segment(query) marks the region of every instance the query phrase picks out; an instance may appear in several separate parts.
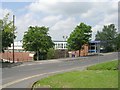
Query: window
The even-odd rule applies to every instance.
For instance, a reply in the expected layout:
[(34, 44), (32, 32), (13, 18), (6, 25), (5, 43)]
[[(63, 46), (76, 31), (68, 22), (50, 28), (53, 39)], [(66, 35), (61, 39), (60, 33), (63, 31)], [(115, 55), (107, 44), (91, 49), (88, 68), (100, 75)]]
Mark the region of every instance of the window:
[(64, 44), (64, 48), (66, 48), (66, 44)]
[(58, 48), (60, 48), (60, 44), (58, 44)]
[(63, 48), (63, 44), (61, 44), (61, 48)]

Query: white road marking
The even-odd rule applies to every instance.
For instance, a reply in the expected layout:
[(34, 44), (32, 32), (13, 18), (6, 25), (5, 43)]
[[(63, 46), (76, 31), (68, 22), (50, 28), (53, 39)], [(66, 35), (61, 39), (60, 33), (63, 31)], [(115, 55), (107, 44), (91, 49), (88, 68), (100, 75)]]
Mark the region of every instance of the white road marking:
[(102, 55), (109, 55), (114, 53), (105, 53)]
[[(76, 69), (85, 68), (92, 65), (95, 65), (100, 63), (95, 63), (96, 64), (86, 65), (86, 66), (82, 66), (82, 67), (71, 68), (72, 69), (60, 70), (60, 71), (54, 71), (55, 72), (43, 73), (43, 74), (37, 74), (37, 75), (30, 76), (25, 78), (22, 78), (22, 79), (18, 79), (19, 80), (13, 81), (13, 82), (9, 82), (9, 83), (3, 85), (2, 86), (0, 85), (0, 88), (4, 88), (6, 87), (23, 81), (26, 80), (44, 75), (54, 74), (59, 72), (70, 71), (70, 70), (74, 70), (74, 69), (76, 70)], [(103, 62), (103, 63), (108, 62), (108, 61)], [(114, 60), (111, 60), (111, 61), (114, 61)], [(117, 59), (116, 59), (117, 60)], [(102, 62), (101, 62), (102, 63)]]
[(0, 88), (4, 88), (9, 86), (23, 81), (26, 80), (37, 77), (44, 75), (54, 74), (55, 73), (67, 71), (81, 68), (86, 67), (88, 66), (84, 66), (82, 67), (78, 67), (64, 70), (56, 71), (47, 73), (39, 74), (31, 76), (24, 78), (13, 81), (8, 83), (1, 86), (0, 87)]

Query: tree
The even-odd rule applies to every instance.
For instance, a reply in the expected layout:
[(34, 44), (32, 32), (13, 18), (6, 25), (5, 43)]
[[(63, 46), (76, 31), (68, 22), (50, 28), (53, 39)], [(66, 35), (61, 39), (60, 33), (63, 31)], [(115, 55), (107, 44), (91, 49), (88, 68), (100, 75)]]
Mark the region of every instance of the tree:
[(114, 41), (117, 35), (116, 29), (114, 24), (111, 24), (107, 26), (104, 26), (101, 32), (99, 30), (96, 35), (96, 39), (94, 40), (98, 40), (102, 42), (103, 42), (102, 45), (105, 49), (106, 52), (110, 52), (114, 50)]
[(79, 50), (79, 57), (80, 55), (80, 51), (83, 45), (88, 43), (90, 39), (92, 34), (90, 33), (92, 33), (91, 26), (87, 25), (83, 23), (80, 23), (80, 24), (76, 26), (74, 30), (70, 35), (70, 36), (67, 41), (67, 46), (69, 50)]
[(50, 48), (48, 51), (47, 55), (47, 59), (54, 59), (55, 57), (55, 49), (54, 48)]
[(3, 38), (1, 39), (2, 41), (2, 52), (4, 52), (4, 50), (8, 47), (10, 47), (13, 42), (13, 37), (14, 39), (17, 37), (13, 34), (13, 30), (14, 30), (17, 28), (15, 26), (14, 29), (13, 28), (13, 21), (9, 21), (8, 18), (9, 18), (9, 14), (8, 14), (2, 19), (0, 19), (0, 27), (1, 33), (0, 34), (0, 38)]
[(120, 50), (120, 33), (118, 33), (116, 38), (114, 40), (115, 48), (116, 50)]
[(39, 60), (39, 53), (47, 52), (49, 48), (52, 48), (54, 44), (51, 39), (51, 38), (48, 34), (48, 30), (50, 29), (43, 26), (41, 27), (36, 26), (34, 27), (31, 26), (29, 27), (27, 32), (25, 32), (23, 39), (23, 48), (28, 51), (35, 51), (37, 54), (37, 60)]

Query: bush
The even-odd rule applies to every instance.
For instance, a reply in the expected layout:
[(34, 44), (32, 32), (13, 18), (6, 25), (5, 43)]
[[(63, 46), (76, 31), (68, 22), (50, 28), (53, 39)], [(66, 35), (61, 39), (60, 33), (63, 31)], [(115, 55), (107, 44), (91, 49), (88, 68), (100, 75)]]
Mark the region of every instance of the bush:
[(50, 48), (47, 53), (47, 59), (54, 59), (55, 57), (55, 49), (51, 48)]
[[(45, 52), (39, 52), (39, 60), (46, 60), (47, 58), (47, 53)], [(37, 53), (35, 53), (34, 58), (35, 62), (37, 59)]]

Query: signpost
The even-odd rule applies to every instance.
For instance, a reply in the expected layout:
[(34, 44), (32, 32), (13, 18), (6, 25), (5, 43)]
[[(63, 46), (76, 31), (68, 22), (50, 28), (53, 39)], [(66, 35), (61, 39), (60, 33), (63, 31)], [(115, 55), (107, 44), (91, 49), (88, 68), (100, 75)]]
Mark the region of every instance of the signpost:
[(15, 15), (13, 15), (13, 64), (15, 62), (14, 51), (14, 33), (15, 27), (14, 27)]
[[(64, 41), (66, 42), (66, 41), (68, 37), (69, 36), (63, 36)], [(66, 57), (66, 48), (65, 50), (65, 59)]]

